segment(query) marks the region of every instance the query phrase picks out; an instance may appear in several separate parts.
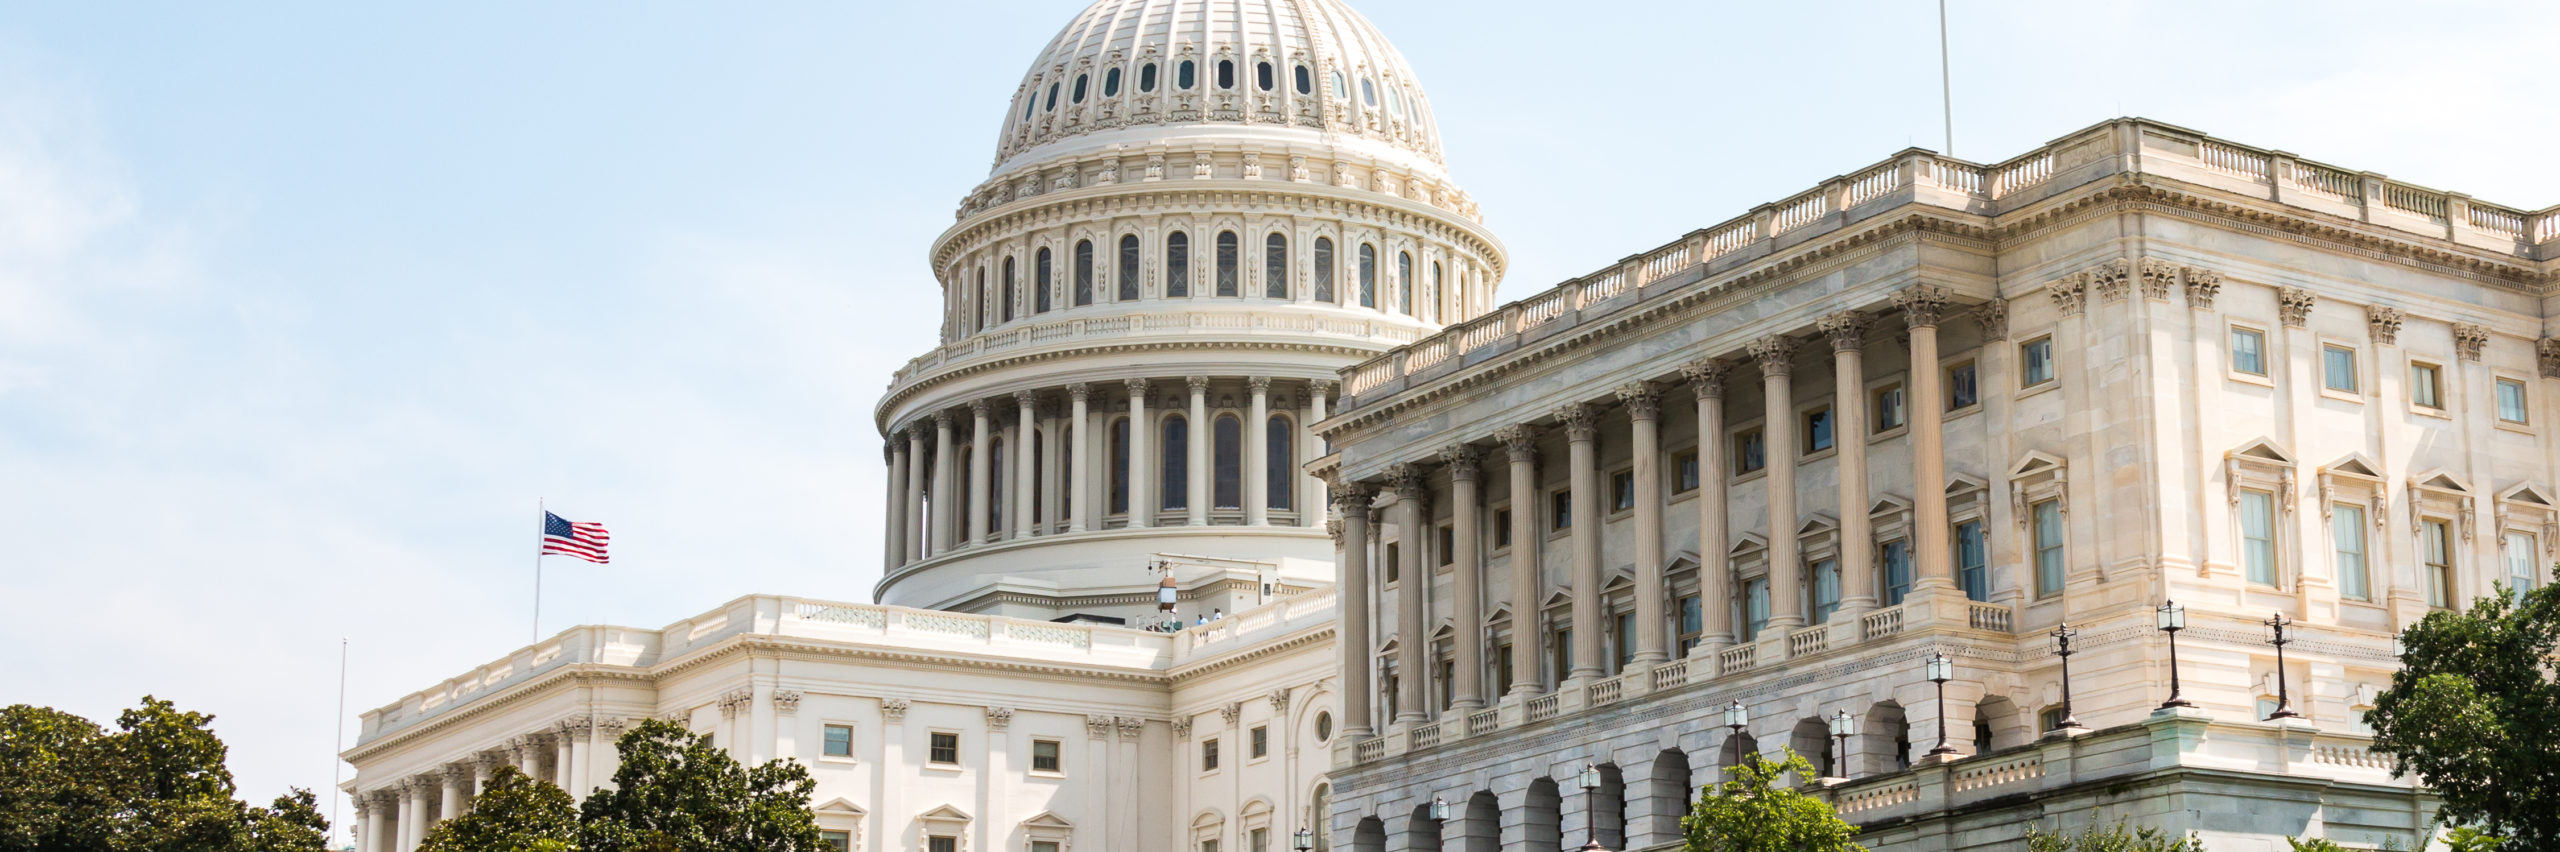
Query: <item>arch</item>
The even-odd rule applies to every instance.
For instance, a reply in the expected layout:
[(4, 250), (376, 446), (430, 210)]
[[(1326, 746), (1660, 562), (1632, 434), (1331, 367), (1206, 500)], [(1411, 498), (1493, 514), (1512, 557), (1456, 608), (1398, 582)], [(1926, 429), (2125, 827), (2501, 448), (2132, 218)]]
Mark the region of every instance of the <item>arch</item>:
[(1623, 772), (1614, 762), (1599, 763), (1600, 786), (1587, 797), (1589, 827), (1600, 844), (1609, 849), (1628, 849), (1626, 834), (1626, 787)]
[(1273, 232), (1266, 236), (1265, 246), (1264, 297), (1272, 299), (1289, 299), (1288, 260), (1288, 239), (1283, 233)]
[(1680, 818), (1688, 813), (1693, 790), (1689, 787), (1692, 769), (1685, 751), (1675, 748), (1662, 750), (1652, 762), (1644, 787), (1635, 797), (1636, 806), (1632, 809), (1630, 831), (1634, 840), (1660, 841), (1681, 836)]
[(1315, 852), (1329, 852), (1334, 842), (1332, 820), (1330, 810), (1330, 784), (1326, 781), (1318, 781), (1312, 789), (1309, 798), (1311, 804), (1307, 822), (1312, 831)]
[(1119, 241), (1116, 299), (1120, 301), (1133, 301), (1140, 298), (1140, 279), (1141, 251), (1139, 238), (1134, 234), (1124, 234)]
[(1562, 802), (1557, 783), (1551, 777), (1532, 780), (1525, 795), (1522, 819), (1524, 837), (1527, 841), (1527, 848), (1535, 850), (1563, 849), (1561, 817)]
[(1274, 511), (1290, 511), (1295, 509), (1294, 496), (1296, 492), (1294, 448), (1294, 425), (1287, 415), (1271, 414), (1266, 421), (1265, 498), (1267, 509)]
[(1424, 295), (1424, 304), (1430, 309), (1429, 321), (1440, 321), (1445, 313), (1446, 291), (1444, 287), (1443, 264), (1435, 260), (1429, 264), (1429, 277)]
[(1004, 259), (1002, 267), (1002, 299), (999, 307), (1000, 317), (999, 322), (1009, 322), (1013, 320), (1015, 307), (1017, 301), (1016, 264), (1015, 258), (1009, 256)]
[(1044, 246), (1037, 251), (1035, 266), (1035, 302), (1034, 313), (1045, 313), (1051, 309), (1053, 286), (1053, 262), (1050, 247)]
[(1232, 230), (1221, 230), (1215, 238), (1214, 271), (1214, 295), (1221, 297), (1234, 297), (1240, 294), (1239, 282), (1240, 248), (1238, 235)]
[(1973, 754), (1984, 754), (1998, 749), (2023, 745), (2032, 738), (2019, 726), (2026, 723), (2021, 720), (2021, 712), (2015, 702), (2004, 696), (1990, 695), (1975, 703), (1972, 736)]
[(1129, 455), (1130, 425), (1128, 417), (1113, 417), (1110, 427), (1107, 466), (1110, 480), (1107, 512), (1115, 513), (1125, 513), (1129, 511), (1130, 460)]
[(1094, 266), (1095, 262), (1093, 242), (1089, 239), (1078, 240), (1075, 248), (1073, 289), (1073, 305), (1083, 306), (1092, 304), (1094, 297)]
[(1741, 765), (1747, 756), (1759, 752), (1759, 747), (1754, 737), (1746, 732), (1737, 734), (1728, 734), (1720, 750), (1719, 757), (1719, 767), (1729, 768)]
[(1378, 307), (1377, 298), (1377, 253), (1374, 246), (1364, 242), (1357, 248), (1357, 265), (1359, 306), (1373, 308)]
[(1242, 509), (1242, 419), (1231, 413), (1223, 413), (1214, 418), (1211, 432), (1212, 446), (1212, 509)]
[(1335, 261), (1333, 242), (1329, 237), (1319, 236), (1314, 240), (1312, 254), (1313, 300), (1323, 303), (1332, 303), (1336, 301), (1334, 286)]
[(1165, 263), (1166, 297), (1171, 298), (1188, 297), (1189, 245), (1187, 233), (1178, 230), (1167, 234), (1165, 248)]
[(1392, 308), (1408, 315), (1418, 317), (1421, 313), (1415, 301), (1414, 274), (1413, 260), (1410, 252), (1398, 250), (1397, 257), (1396, 305)]
[(1804, 718), (1797, 721), (1790, 733), (1790, 747), (1814, 765), (1817, 777), (1830, 777), (1836, 774), (1835, 762), (1836, 756), (1827, 723), (1817, 716)]
[(1857, 769), (1861, 774), (1880, 774), (1900, 771), (1909, 768), (1911, 757), (1910, 726), (1902, 707), (1896, 701), (1886, 700), (1871, 704), (1861, 724), (1860, 742), (1856, 751), (1863, 758), (1862, 766)]
[(1351, 847), (1355, 852), (1385, 852), (1386, 834), (1382, 821), (1375, 817), (1364, 817), (1356, 824), (1352, 834)]
[(1160, 500), (1157, 509), (1172, 510), (1186, 509), (1188, 504), (1188, 444), (1189, 432), (1187, 416), (1179, 413), (1170, 413), (1160, 421), (1158, 446), (1160, 450), (1157, 469), (1160, 473)]
[[(1479, 790), (1468, 797), (1464, 804), (1457, 836), (1459, 852), (1499, 852), (1500, 839), (1499, 824), (1500, 819), (1498, 798), (1490, 791)], [(1444, 826), (1444, 848), (1446, 848), (1446, 827)]]
[(1416, 806), (1406, 824), (1404, 848), (1408, 850), (1438, 850), (1442, 848), (1443, 825), (1441, 821), (1431, 817), (1429, 803), (1423, 803)]

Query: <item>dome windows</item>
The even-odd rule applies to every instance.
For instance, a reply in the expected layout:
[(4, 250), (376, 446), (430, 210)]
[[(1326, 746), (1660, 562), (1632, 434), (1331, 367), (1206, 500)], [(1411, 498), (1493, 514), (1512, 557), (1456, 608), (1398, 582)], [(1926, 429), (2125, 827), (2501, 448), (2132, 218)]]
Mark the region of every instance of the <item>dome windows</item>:
[(1265, 297), (1273, 299), (1288, 299), (1288, 254), (1287, 237), (1274, 231), (1266, 237)]
[(1256, 68), (1256, 84), (1259, 89), (1266, 92), (1273, 90), (1276, 85), (1275, 67), (1270, 62), (1258, 62)]
[(1157, 65), (1151, 61), (1140, 66), (1138, 86), (1140, 93), (1150, 93), (1155, 91), (1157, 83)]
[(1094, 293), (1094, 248), (1091, 240), (1082, 240), (1077, 243), (1075, 250), (1075, 263), (1073, 285), (1073, 304), (1077, 306), (1085, 306), (1093, 303)]
[(1337, 70), (1330, 72), (1330, 93), (1336, 98), (1347, 98), (1350, 93), (1345, 79), (1341, 72)]
[(1307, 95), (1311, 93), (1312, 87), (1312, 72), (1307, 66), (1299, 65), (1294, 68), (1294, 85), (1296, 93), (1300, 95)]
[(1055, 111), (1060, 90), (1060, 84), (1053, 82), (1050, 86), (1047, 93), (1044, 109), (1046, 111)]
[(1216, 78), (1218, 89), (1235, 89), (1236, 81), (1235, 66), (1232, 60), (1221, 59), (1216, 64)]
[(1167, 235), (1165, 264), (1166, 278), (1166, 295), (1170, 298), (1181, 298), (1188, 297), (1189, 248), (1187, 234), (1179, 230)]
[(1214, 292), (1217, 297), (1234, 297), (1239, 295), (1238, 273), (1239, 257), (1239, 239), (1234, 231), (1222, 231), (1216, 236), (1215, 251), (1215, 269)]
[(1401, 90), (1390, 82), (1386, 87), (1388, 98), (1388, 107), (1392, 115), (1402, 116), (1404, 108)]
[(1335, 301), (1334, 285), (1335, 255), (1333, 242), (1329, 238), (1319, 236), (1314, 241), (1312, 251), (1313, 298), (1318, 302), (1331, 303)]
[(1032, 116), (1039, 103), (1040, 99), (1037, 91), (1035, 88), (1025, 99), (1023, 113), (1023, 119), (1027, 120)]
[(1103, 85), (1102, 96), (1107, 98), (1118, 96), (1122, 75), (1122, 69), (1115, 67), (1107, 70)]
[(1194, 61), (1185, 59), (1177, 64), (1174, 87), (1180, 90), (1188, 90), (1193, 89), (1196, 81), (1196, 69)]
[(1361, 307), (1376, 308), (1378, 304), (1377, 299), (1377, 257), (1375, 248), (1371, 244), (1363, 243), (1357, 247), (1358, 301)]
[[(1368, 107), (1374, 108), (1378, 105), (1377, 94), (1373, 81), (1364, 77), (1360, 82), (1360, 88), (1363, 104)], [(1052, 100), (1054, 104), (1054, 86)]]
[(1117, 300), (1122, 301), (1134, 301), (1139, 298), (1140, 284), (1140, 259), (1141, 251), (1139, 238), (1133, 234), (1122, 236), (1119, 244)]
[(1053, 265), (1051, 250), (1045, 246), (1040, 248), (1036, 254), (1034, 268), (1034, 313), (1045, 313), (1051, 309), (1052, 299)]
[(1090, 75), (1080, 74), (1074, 80), (1070, 101), (1074, 104), (1081, 104), (1085, 99)]

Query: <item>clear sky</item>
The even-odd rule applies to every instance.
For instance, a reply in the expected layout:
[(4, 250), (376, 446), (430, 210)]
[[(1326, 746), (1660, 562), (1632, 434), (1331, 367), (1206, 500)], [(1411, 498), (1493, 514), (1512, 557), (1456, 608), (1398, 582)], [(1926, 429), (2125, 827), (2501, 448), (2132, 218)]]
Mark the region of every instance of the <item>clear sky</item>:
[[(1004, 106), (1030, 59), (1077, 9), (1075, 1), (916, 3), (268, 3), (44, 3), (0, 2), (0, 702), (44, 703), (105, 720), (147, 692), (216, 714), (246, 796), (329, 783), (339, 639), (352, 641), (349, 716), (503, 655), (529, 640), (536, 502), (614, 528), (614, 566), (551, 560), (543, 621), (662, 625), (754, 591), (867, 601), (879, 567), (880, 439), (869, 412), (892, 367), (933, 344), (937, 301), (924, 253), (963, 193), (985, 177)], [(1512, 299), (1914, 146), (1941, 148), (1935, 4), (1925, 1), (1639, 4), (1355, 0), (1418, 68), (1439, 116), (1450, 166), (1511, 250)], [(2560, 43), (2560, 3), (1952, 2), (1957, 155), (1997, 161), (2116, 114), (2136, 114), (2531, 210), (2560, 201), (2551, 47)]]

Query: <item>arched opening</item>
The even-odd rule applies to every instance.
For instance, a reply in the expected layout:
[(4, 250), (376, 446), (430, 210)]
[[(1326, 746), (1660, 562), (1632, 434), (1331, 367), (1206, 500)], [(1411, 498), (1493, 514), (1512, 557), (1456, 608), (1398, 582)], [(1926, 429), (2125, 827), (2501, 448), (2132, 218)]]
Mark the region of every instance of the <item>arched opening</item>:
[(1586, 805), (1591, 828), (1600, 844), (1608, 849), (1626, 849), (1626, 788), (1622, 771), (1613, 763), (1602, 763), (1597, 766), (1601, 785), (1590, 793)]
[(1050, 249), (1044, 246), (1036, 253), (1034, 274), (1035, 302), (1034, 313), (1044, 313), (1051, 309), (1053, 286), (1053, 265)]
[(1875, 703), (1869, 708), (1860, 730), (1861, 742), (1857, 752), (1864, 758), (1859, 767), (1859, 774), (1878, 774), (1901, 771), (1908, 768), (1911, 757), (1910, 729), (1904, 710), (1898, 703), (1889, 700)]
[(1335, 262), (1333, 242), (1328, 238), (1319, 236), (1314, 242), (1312, 251), (1313, 299), (1321, 303), (1335, 303), (1334, 282)]
[(1998, 749), (2023, 745), (2027, 741), (2026, 730), (2019, 722), (2020, 709), (2006, 697), (1989, 696), (1976, 703), (1972, 731), (1973, 754), (1984, 754)]
[(1188, 91), (1194, 87), (1196, 80), (1196, 67), (1194, 62), (1186, 59), (1178, 63), (1175, 74), (1176, 78), (1175, 85), (1177, 89)]
[(1294, 511), (1294, 476), (1295, 471), (1292, 423), (1285, 415), (1269, 416), (1266, 426), (1266, 506), (1273, 511)]
[(1073, 82), (1070, 100), (1070, 104), (1080, 104), (1084, 102), (1088, 88), (1089, 75), (1079, 74)]
[(1054, 111), (1056, 107), (1061, 85), (1053, 81), (1047, 91), (1043, 109), (1047, 111)]
[(1443, 825), (1440, 820), (1432, 819), (1430, 804), (1417, 805), (1407, 823), (1404, 849), (1412, 850), (1438, 850), (1442, 848)]
[(1798, 720), (1791, 733), (1790, 746), (1814, 765), (1817, 777), (1830, 777), (1838, 775), (1838, 771), (1834, 764), (1835, 754), (1827, 723), (1818, 716)]
[(1421, 313), (1414, 300), (1414, 273), (1412, 255), (1408, 252), (1399, 251), (1397, 257), (1397, 292), (1395, 309), (1409, 315), (1418, 317)]
[(1189, 250), (1187, 233), (1176, 231), (1166, 237), (1165, 261), (1166, 297), (1188, 297)]
[(1221, 59), (1216, 63), (1217, 86), (1221, 89), (1235, 89), (1235, 66), (1232, 60)]
[(1073, 304), (1077, 306), (1091, 305), (1094, 297), (1094, 249), (1091, 240), (1079, 240), (1075, 248), (1075, 258)]
[(1685, 751), (1669, 748), (1659, 753), (1653, 762), (1644, 790), (1637, 797), (1630, 828), (1632, 848), (1637, 842), (1661, 843), (1681, 836), (1680, 818), (1688, 813), (1692, 795), (1690, 788), (1691, 768)]
[(1277, 232), (1268, 235), (1266, 239), (1266, 259), (1264, 279), (1265, 298), (1284, 299), (1289, 298), (1287, 259), (1287, 237)]
[(1232, 231), (1222, 231), (1216, 236), (1215, 251), (1215, 295), (1222, 297), (1239, 296), (1238, 274), (1240, 249), (1238, 236)]
[(1121, 301), (1134, 301), (1140, 297), (1140, 279), (1141, 249), (1138, 237), (1132, 234), (1122, 236), (1119, 243), (1117, 279), (1118, 283), (1116, 298)]
[(1443, 286), (1443, 265), (1435, 260), (1430, 266), (1429, 278), (1423, 300), (1428, 309), (1429, 314), (1427, 318), (1432, 321), (1441, 321), (1446, 312), (1446, 291)]
[(1357, 249), (1359, 303), (1361, 307), (1377, 308), (1377, 259), (1375, 247), (1369, 244), (1363, 243)]
[(993, 299), (988, 287), (988, 277), (986, 268), (981, 266), (976, 269), (972, 294), (978, 303), (977, 309), (972, 312), (975, 322), (974, 330), (983, 330), (992, 323)]
[(1213, 509), (1241, 509), (1242, 425), (1241, 419), (1231, 414), (1222, 414), (1213, 420), (1212, 436), (1213, 448)]
[(1309, 67), (1302, 65), (1297, 65), (1294, 70), (1294, 84), (1295, 92), (1300, 95), (1310, 94), (1312, 89), (1312, 78)]
[(1529, 850), (1563, 849), (1561, 822), (1561, 799), (1556, 782), (1550, 778), (1539, 778), (1531, 782), (1526, 794), (1522, 819), (1524, 836)]
[(1006, 257), (1002, 267), (1002, 296), (999, 308), (1000, 322), (1012, 322), (1017, 299), (1016, 268), (1014, 257)]
[(987, 465), (989, 472), (988, 480), (989, 526), (990, 534), (1001, 540), (1005, 522), (1007, 505), (1010, 501), (1005, 498), (1007, 492), (1004, 486), (1008, 457), (1005, 440), (999, 436), (991, 441)]
[(1315, 787), (1310, 799), (1309, 826), (1313, 835), (1313, 845), (1315, 852), (1329, 852), (1334, 842), (1332, 818), (1330, 812), (1330, 784), (1320, 784)]
[(1491, 791), (1477, 791), (1467, 798), (1461, 824), (1457, 829), (1458, 848), (1463, 852), (1500, 852), (1499, 802)]
[(1262, 91), (1272, 91), (1276, 86), (1276, 76), (1275, 67), (1270, 63), (1266, 61), (1257, 63), (1256, 72), (1256, 79), (1257, 87)]
[(1747, 756), (1758, 752), (1759, 748), (1754, 737), (1747, 733), (1728, 735), (1720, 751), (1719, 758), (1719, 767), (1729, 768), (1742, 765)]
[(1365, 817), (1356, 824), (1353, 833), (1351, 847), (1355, 852), (1385, 852), (1386, 834), (1382, 821), (1375, 817)]
[(1110, 432), (1107, 465), (1109, 472), (1109, 486), (1108, 511), (1115, 514), (1129, 512), (1130, 459), (1129, 454), (1130, 427), (1128, 418), (1121, 417), (1112, 419)]
[(1159, 510), (1186, 510), (1189, 496), (1187, 488), (1188, 468), (1188, 424), (1185, 415), (1173, 414), (1165, 417), (1161, 422), (1159, 447), (1161, 480)]

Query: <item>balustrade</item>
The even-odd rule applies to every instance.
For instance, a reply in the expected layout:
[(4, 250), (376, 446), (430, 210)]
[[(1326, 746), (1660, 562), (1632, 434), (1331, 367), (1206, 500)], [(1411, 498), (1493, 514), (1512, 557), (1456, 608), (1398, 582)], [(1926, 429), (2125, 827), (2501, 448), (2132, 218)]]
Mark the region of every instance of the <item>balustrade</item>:
[(2012, 632), (2012, 611), (2005, 605), (1980, 602), (1968, 602), (1968, 624), (1972, 629), (2006, 633)]

